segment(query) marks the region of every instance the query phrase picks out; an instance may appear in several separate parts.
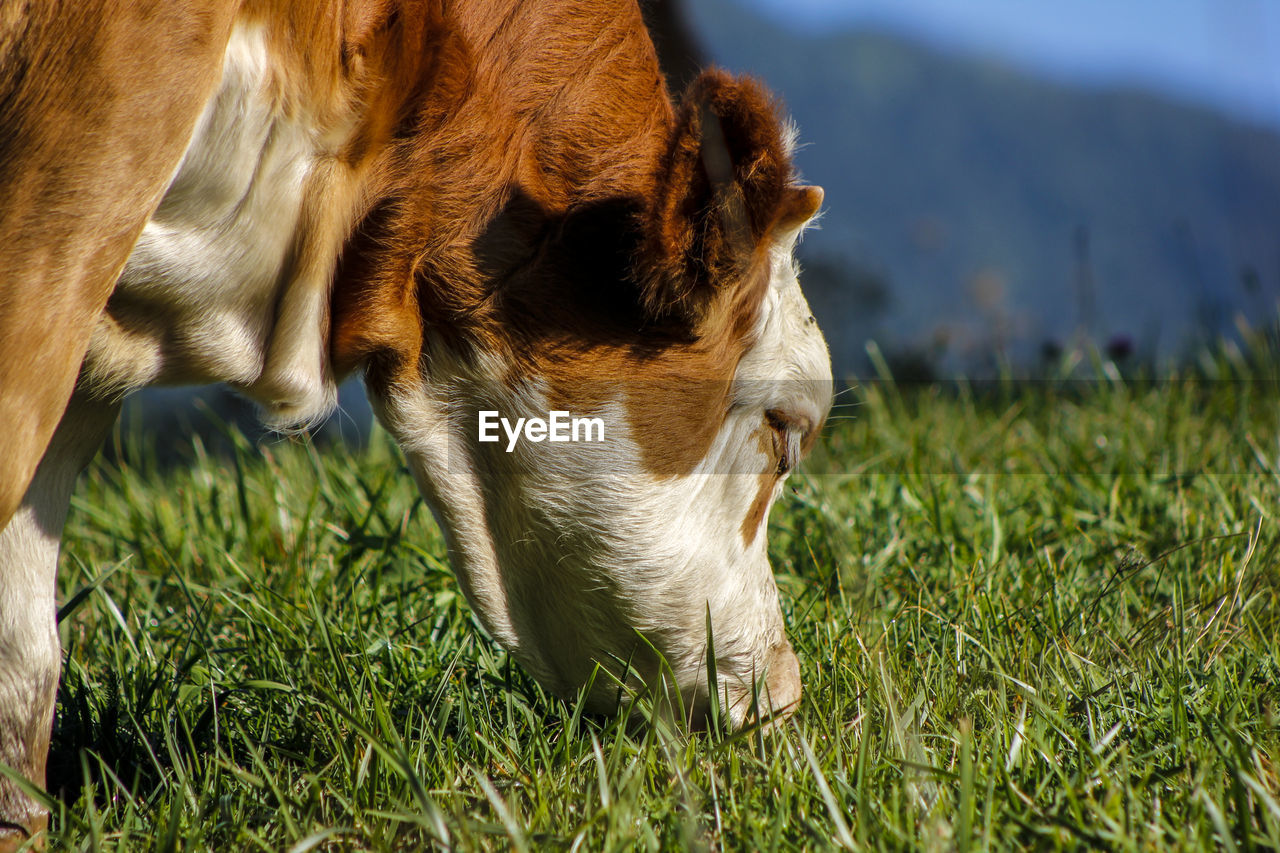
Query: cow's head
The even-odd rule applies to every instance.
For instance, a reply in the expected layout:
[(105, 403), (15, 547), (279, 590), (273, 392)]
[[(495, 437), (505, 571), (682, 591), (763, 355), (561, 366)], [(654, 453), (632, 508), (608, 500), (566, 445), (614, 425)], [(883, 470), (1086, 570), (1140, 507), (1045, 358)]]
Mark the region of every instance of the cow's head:
[[(800, 697), (799, 665), (786, 636), (765, 542), (766, 517), (786, 478), (818, 434), (831, 402), (829, 352), (797, 284), (793, 244), (822, 201), (821, 190), (795, 184), (785, 128), (764, 92), (752, 82), (709, 72), (693, 85), (674, 117), (667, 113), (635, 193), (581, 197), (561, 210), (548, 200), (547, 178), (517, 167), (499, 203), (462, 239), (466, 252), (419, 251), (399, 273), (413, 284), (400, 298), (413, 310), (398, 315), (370, 295), (346, 313), (395, 317), (372, 329), (367, 320), (338, 317), (342, 347), (358, 339), (372, 355), (366, 376), (380, 417), (398, 440), (444, 531), (458, 578), (485, 628), (545, 685), (564, 695), (593, 680), (592, 706), (615, 708), (621, 680), (653, 682), (664, 658), (690, 709), (706, 708), (709, 633), (719, 684), (735, 726), (748, 719), (756, 685), (765, 714), (792, 709)], [(515, 442), (496, 420), (549, 419), (563, 411), (561, 431), (572, 438), (571, 418), (596, 418), (604, 439), (554, 442), (524, 430)], [(377, 245), (399, 245), (396, 230), (366, 227)], [(386, 343), (419, 334), (420, 349)], [(489, 432), (498, 441), (481, 441), (483, 412)]]

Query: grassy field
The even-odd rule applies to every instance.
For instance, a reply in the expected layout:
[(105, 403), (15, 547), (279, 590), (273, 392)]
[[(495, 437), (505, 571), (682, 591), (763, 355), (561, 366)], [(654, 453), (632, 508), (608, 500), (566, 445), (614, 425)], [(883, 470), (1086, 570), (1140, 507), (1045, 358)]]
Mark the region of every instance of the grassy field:
[(422, 848), (543, 850), (1074, 847), (1280, 849), (1280, 393), (1274, 383), (1198, 377), (1153, 386), (1110, 381), (971, 388), (864, 383), (846, 397), (824, 447), (772, 514), (770, 548), (807, 691), (800, 712), (777, 733), (689, 733), (658, 718), (649, 726), (581, 714), (578, 704), (549, 697), (478, 632), (444, 561), (440, 536), (385, 435), (356, 451), (283, 441), (213, 457), (194, 444), (187, 464), (161, 467), (147, 449), (117, 438), (116, 461), (95, 464), (78, 489), (63, 556), (61, 633), (67, 657), (50, 768), (55, 849), (320, 850)]

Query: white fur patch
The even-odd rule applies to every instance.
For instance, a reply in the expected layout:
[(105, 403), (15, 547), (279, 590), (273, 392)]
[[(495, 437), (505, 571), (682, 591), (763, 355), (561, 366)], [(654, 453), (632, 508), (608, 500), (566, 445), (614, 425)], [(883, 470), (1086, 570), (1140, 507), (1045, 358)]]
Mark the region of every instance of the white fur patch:
[[(767, 685), (778, 708), (791, 704), (800, 694), (795, 660), (785, 638), (777, 591), (762, 536), (744, 537), (742, 526), (759, 494), (761, 475), (778, 464), (761, 446), (760, 433), (767, 409), (781, 409), (820, 424), (831, 401), (831, 372), (826, 347), (795, 279), (789, 241), (774, 254), (774, 274), (754, 343), (742, 361), (734, 384), (732, 408), (708, 453), (689, 476), (658, 478), (642, 466), (644, 454), (631, 436), (628, 412), (620, 398), (584, 414), (604, 420), (606, 442), (565, 444), (520, 442), (511, 448), (478, 441), (478, 412), (495, 410), (510, 418), (546, 416), (551, 404), (539, 382), (511, 383), (501, 365), (484, 358), (465, 364), (433, 350), (427, 387), (378, 402), (379, 416), (398, 439), (448, 538), (452, 565), (483, 626), (546, 686), (565, 694), (588, 682), (598, 663), (620, 675), (629, 661), (646, 680), (657, 676), (647, 643), (662, 653), (687, 701), (705, 702), (708, 615), (714, 640), (720, 691), (729, 695), (731, 717), (740, 725), (748, 713), (752, 684), (773, 667)], [(599, 675), (591, 699), (595, 708), (610, 709), (619, 697), (615, 680)]]
[(305, 188), (318, 160), (318, 130), (304, 111), (286, 105), (262, 27), (242, 24), (234, 29), (226, 50), (221, 85), (205, 108), (170, 187), (132, 252), (92, 343), (85, 370), (86, 385), (99, 395), (122, 394), (151, 383), (229, 382), (273, 411), (301, 420), (323, 413), (335, 394), (325, 368), (327, 330), (325, 326), (329, 268), (300, 272), (297, 254)]

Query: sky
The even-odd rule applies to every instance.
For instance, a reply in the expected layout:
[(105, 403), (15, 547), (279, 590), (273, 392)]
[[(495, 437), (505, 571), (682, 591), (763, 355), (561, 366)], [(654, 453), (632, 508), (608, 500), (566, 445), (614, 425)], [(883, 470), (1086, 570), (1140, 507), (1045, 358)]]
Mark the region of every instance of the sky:
[(944, 48), (996, 57), (1053, 77), (1092, 84), (1136, 85), (1216, 107), (1236, 117), (1280, 127), (1280, 0), (737, 0), (783, 24), (810, 34), (873, 24), (924, 40)]

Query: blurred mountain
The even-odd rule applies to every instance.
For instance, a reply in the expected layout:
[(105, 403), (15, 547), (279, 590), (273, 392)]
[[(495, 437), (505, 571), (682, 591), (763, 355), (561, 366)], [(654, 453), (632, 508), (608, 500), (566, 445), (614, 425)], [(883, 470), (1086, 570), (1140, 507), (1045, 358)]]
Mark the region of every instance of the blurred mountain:
[(893, 36), (858, 30), (809, 39), (762, 20), (729, 0), (689, 0), (684, 13), (713, 63), (758, 75), (780, 94), (801, 130), (797, 162), (806, 179), (827, 189), (827, 214), (802, 245), (806, 290), (829, 336), (839, 371), (859, 366), (865, 336), (876, 335), (891, 346), (930, 350), (965, 365), (994, 347), (1024, 359), (1083, 330), (1099, 341), (1121, 334), (1169, 355), (1195, 337), (1225, 333), (1237, 311), (1259, 323), (1274, 319), (1280, 287), (1280, 133), (1231, 121), (1209, 110), (1139, 92), (1068, 87), (998, 63), (940, 52)]

